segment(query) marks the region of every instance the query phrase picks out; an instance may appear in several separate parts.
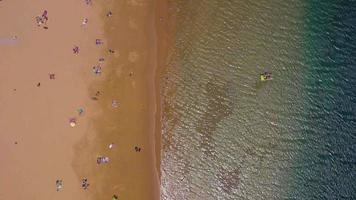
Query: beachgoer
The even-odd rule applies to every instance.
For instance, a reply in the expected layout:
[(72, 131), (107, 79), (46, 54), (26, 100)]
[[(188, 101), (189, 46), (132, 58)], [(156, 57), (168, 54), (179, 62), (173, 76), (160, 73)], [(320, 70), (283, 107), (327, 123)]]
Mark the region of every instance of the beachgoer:
[(119, 105), (118, 101), (116, 100), (112, 100), (112, 106), (113, 108), (117, 108)]
[(55, 74), (53, 73), (54, 74), (49, 74), (49, 78), (53, 80), (54, 78), (55, 80)]
[(62, 189), (63, 188), (63, 184), (61, 179), (57, 179), (59, 180), (56, 180), (56, 191), (58, 191)]
[(102, 40), (100, 39), (96, 39), (95, 41), (96, 45), (100, 45), (103, 44)]
[(97, 164), (109, 163), (108, 162), (110, 161), (109, 157), (102, 156), (98, 156), (100, 157), (97, 157)]
[(88, 188), (90, 184), (89, 184), (87, 179), (85, 177), (83, 180), (82, 178), (81, 187), (85, 190)]
[(73, 117), (69, 119), (69, 123), (71, 127), (75, 127), (76, 125), (76, 118)]
[(92, 0), (85, 0), (85, 3), (88, 5), (92, 5)]
[(104, 62), (106, 60), (103, 58), (99, 58), (99, 62)]
[(80, 117), (81, 116), (82, 116), (84, 112), (84, 109), (83, 108), (79, 108), (77, 111)]
[(136, 148), (134, 148), (136, 152), (140, 152), (141, 150), (141, 148), (136, 146), (134, 147)]
[(93, 67), (93, 72), (97, 75), (101, 75), (102, 72), (101, 67), (100, 65), (97, 65)]
[(79, 47), (78, 46), (74, 46), (73, 51), (74, 54), (78, 54), (79, 52)]
[(109, 149), (112, 149), (114, 147), (114, 143), (110, 143), (108, 146)]
[(47, 10), (44, 10), (44, 11), (40, 18), (41, 18), (41, 22), (46, 25), (44, 26), (43, 27), (44, 29), (48, 29), (48, 27), (46, 26), (48, 19), (48, 14)]
[(42, 17), (38, 16), (34, 19), (36, 19), (37, 26), (41, 26), (44, 22)]
[(88, 18), (84, 18), (82, 22), (82, 25), (85, 26), (88, 22)]
[(40, 81), (37, 85), (37, 87), (40, 87), (41, 85)]
[(113, 16), (112, 15), (112, 13), (113, 12), (109, 11), (106, 16), (109, 17)]
[(44, 10), (43, 14), (42, 15), (43, 20), (44, 18), (45, 24), (48, 20), (48, 14), (47, 10)]
[(118, 196), (117, 195), (113, 195), (112, 198), (112, 200), (118, 200)]

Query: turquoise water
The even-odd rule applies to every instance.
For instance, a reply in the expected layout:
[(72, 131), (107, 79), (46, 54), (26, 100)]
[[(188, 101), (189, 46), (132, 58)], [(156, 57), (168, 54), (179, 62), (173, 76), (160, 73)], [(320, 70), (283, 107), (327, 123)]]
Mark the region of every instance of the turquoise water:
[[(356, 140), (356, 88), (355, 56), (356, 50), (356, 1), (329, 1), (325, 4), (318, 1), (221, 1), (217, 0), (185, 1), (171, 1), (172, 8), (177, 8), (178, 31), (176, 35), (174, 47), (168, 61), (168, 77), (164, 90), (163, 125), (162, 184), (162, 199), (344, 199), (351, 199), (356, 196)], [(271, 71), (274, 77), (272, 81), (262, 83), (258, 81), (260, 72), (266, 70)]]

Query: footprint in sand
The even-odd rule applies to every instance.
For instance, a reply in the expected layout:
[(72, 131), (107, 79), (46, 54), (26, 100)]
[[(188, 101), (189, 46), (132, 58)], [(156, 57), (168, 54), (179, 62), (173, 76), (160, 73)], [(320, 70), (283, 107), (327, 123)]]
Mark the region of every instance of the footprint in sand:
[(133, 63), (137, 61), (139, 56), (137, 52), (135, 51), (133, 51), (129, 53), (128, 60)]
[(147, 3), (145, 1), (147, 0), (128, 0), (128, 4), (132, 6), (143, 6)]
[(118, 66), (116, 70), (115, 71), (115, 72), (117, 76), (117, 77), (121, 77), (122, 73), (122, 66)]
[(137, 26), (136, 20), (135, 20), (131, 18), (129, 20), (129, 27), (132, 29), (138, 29), (138, 24)]
[(119, 50), (115, 50), (115, 51), (111, 49), (109, 49), (109, 53), (113, 54), (114, 57), (117, 58), (120, 56)]
[(131, 82), (132, 87), (135, 88), (136, 87), (136, 83), (133, 79)]

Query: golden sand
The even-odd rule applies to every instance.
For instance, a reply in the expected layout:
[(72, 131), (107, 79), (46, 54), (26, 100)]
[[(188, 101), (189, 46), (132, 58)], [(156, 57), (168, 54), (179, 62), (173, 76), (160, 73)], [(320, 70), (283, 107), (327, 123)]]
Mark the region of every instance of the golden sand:
[[(0, 172), (0, 199), (110, 199), (115, 194), (121, 199), (159, 199), (160, 133), (160, 103), (158, 90), (160, 69), (164, 64), (163, 46), (157, 47), (157, 36), (164, 36), (165, 22), (158, 19), (165, 15), (163, 11), (165, 7), (164, 0), (151, 1), (135, 0), (120, 1), (108, 0), (104, 2), (94, 1), (92, 5), (87, 5), (82, 1), (64, 0), (60, 1), (40, 0), (0, 1), (0, 20), (2, 27), (0, 34), (0, 110), (0, 145), (2, 170)], [(42, 14), (44, 10), (48, 11), (48, 30), (37, 26), (35, 17)], [(95, 162), (98, 156), (106, 156), (110, 158), (109, 163), (99, 165)], [(98, 64), (102, 67), (102, 75), (95, 75), (91, 69)], [(89, 183), (87, 191), (80, 187), (82, 178), (87, 178)], [(63, 189), (56, 191), (55, 182), (58, 178), (63, 181)], [(17, 41), (12, 44), (1, 44), (2, 38), (11, 38)], [(79, 54), (74, 55), (72, 49), (75, 45), (80, 47)], [(95, 45), (95, 39), (101, 39), (104, 45)], [(49, 79), (49, 73), (55, 73), (55, 79)], [(84, 112), (79, 116), (80, 107)], [(110, 10), (112, 15), (106, 17)], [(105, 59), (99, 63), (99, 58)]]

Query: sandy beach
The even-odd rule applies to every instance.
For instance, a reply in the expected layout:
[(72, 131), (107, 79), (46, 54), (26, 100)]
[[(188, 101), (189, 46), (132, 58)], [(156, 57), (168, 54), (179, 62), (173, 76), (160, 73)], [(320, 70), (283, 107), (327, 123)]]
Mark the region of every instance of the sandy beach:
[[(114, 194), (121, 199), (159, 199), (160, 133), (159, 95), (155, 91), (159, 88), (156, 73), (160, 57), (157, 52), (157, 19), (163, 23), (164, 19), (159, 20), (160, 8), (156, 5), (161, 1), (119, 1), (109, 0), (104, 3), (95, 1), (88, 5), (83, 1), (12, 0), (0, 2), (0, 20), (2, 27), (0, 34), (0, 128), (0, 162), (2, 166), (0, 173), (0, 199), (107, 199), (111, 199)], [(45, 10), (48, 14), (48, 23), (37, 26), (35, 16), (41, 16)], [(109, 157), (110, 162), (101, 164), (96, 164), (99, 156)], [(81, 187), (81, 181), (85, 177), (90, 184), (86, 190)], [(63, 180), (63, 187), (60, 191), (56, 191), (56, 180)], [(93, 66), (101, 66), (101, 73), (93, 73)], [(104, 44), (97, 45), (95, 39), (100, 39)], [(75, 120), (75, 127), (70, 126), (70, 120)], [(78, 45), (79, 53), (72, 50)], [(86, 17), (87, 23), (83, 24)]]

